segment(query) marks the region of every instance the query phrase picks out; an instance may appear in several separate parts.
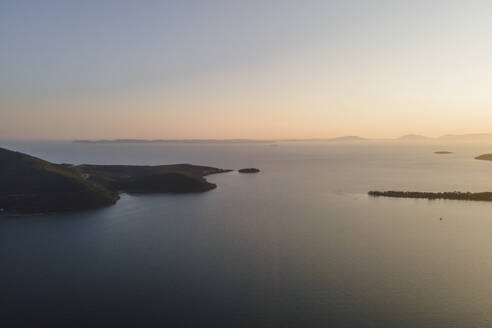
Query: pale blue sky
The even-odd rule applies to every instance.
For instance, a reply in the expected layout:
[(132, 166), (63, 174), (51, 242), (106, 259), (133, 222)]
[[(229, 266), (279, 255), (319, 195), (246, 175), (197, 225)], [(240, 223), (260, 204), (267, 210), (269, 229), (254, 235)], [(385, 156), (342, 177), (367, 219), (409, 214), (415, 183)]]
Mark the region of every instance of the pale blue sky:
[(434, 135), (448, 133), (486, 132), (492, 119), (492, 59), (492, 1), (238, 1), (42, 1), (0, 1), (0, 138), (234, 138), (238, 137), (277, 138), (327, 137), (345, 134), (357, 134), (371, 136), (390, 136), (412, 132)]

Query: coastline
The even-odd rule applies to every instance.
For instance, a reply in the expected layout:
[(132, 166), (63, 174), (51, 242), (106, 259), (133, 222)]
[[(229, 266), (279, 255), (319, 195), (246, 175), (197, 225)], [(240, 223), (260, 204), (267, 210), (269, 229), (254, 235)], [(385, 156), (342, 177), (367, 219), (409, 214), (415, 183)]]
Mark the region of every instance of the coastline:
[(374, 197), (406, 198), (422, 199), (435, 200), (451, 200), (474, 201), (481, 201), (492, 202), (492, 192), (479, 192), (475, 193), (467, 192), (460, 192), (456, 191), (450, 192), (427, 192), (405, 191), (369, 191), (367, 195)]

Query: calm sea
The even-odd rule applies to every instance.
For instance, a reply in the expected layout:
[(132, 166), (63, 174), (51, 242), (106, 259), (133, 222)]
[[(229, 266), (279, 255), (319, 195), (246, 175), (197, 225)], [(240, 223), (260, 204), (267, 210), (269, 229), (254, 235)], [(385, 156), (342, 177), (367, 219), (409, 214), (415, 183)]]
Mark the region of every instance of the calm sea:
[[(69, 327), (123, 326), (142, 327), (492, 327), (492, 203), (478, 202), (377, 198), (366, 196), (369, 189), (385, 189), (432, 191), (492, 191), (492, 162), (473, 160), (474, 156), (492, 152), (492, 145), (423, 145), (399, 143), (354, 143), (206, 144), (74, 144), (63, 142), (0, 142), (0, 146), (25, 152), (57, 163), (144, 164), (192, 163), (226, 168), (259, 167), (263, 172), (254, 176), (234, 172), (207, 177), (219, 187), (207, 193), (180, 195), (123, 196), (116, 206), (91, 211), (0, 220), (0, 327), (47, 327), (59, 324)], [(454, 151), (452, 155), (434, 155), (439, 150)]]

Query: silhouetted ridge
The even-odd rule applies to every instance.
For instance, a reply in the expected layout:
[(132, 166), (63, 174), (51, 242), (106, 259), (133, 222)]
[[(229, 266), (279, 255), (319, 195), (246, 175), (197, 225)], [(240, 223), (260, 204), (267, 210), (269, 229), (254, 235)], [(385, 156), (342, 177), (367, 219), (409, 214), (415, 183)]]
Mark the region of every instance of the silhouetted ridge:
[(413, 134), (407, 134), (409, 135), (405, 135), (398, 138), (398, 140), (405, 141), (425, 141), (431, 139), (425, 136)]
[(40, 213), (76, 210), (95, 208), (113, 204), (119, 199), (118, 192), (139, 192), (143, 193), (158, 192), (198, 192), (213, 189), (217, 185), (207, 182), (203, 177), (209, 174), (228, 172), (217, 168), (184, 164), (174, 165), (147, 166), (109, 165), (85, 165), (55, 164), (21, 153), (0, 148), (0, 212)]
[(98, 183), (84, 179), (82, 173), (72, 166), (54, 164), (28, 155), (3, 149), (0, 148), (0, 207), (3, 211), (36, 212), (64, 211), (99, 207), (115, 203), (118, 198), (116, 194)]

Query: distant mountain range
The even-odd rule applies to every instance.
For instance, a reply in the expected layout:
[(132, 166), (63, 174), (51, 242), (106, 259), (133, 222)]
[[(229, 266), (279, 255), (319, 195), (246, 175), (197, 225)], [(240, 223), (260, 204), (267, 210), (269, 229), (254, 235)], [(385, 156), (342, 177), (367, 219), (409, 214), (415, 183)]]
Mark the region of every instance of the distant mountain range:
[(404, 135), (397, 138), (366, 138), (358, 136), (344, 136), (332, 138), (294, 139), (113, 139), (91, 140), (73, 140), (74, 143), (152, 143), (263, 143), (286, 142), (355, 142), (378, 141), (391, 141), (414, 142), (439, 141), (454, 142), (469, 142), (488, 141), (492, 142), (492, 134), (481, 133), (483, 134), (468, 134), (456, 135), (450, 134), (437, 137), (429, 137), (421, 135), (413, 134)]
[(423, 141), (431, 139), (431, 138), (425, 136), (413, 134), (407, 134), (409, 135), (405, 135), (398, 138), (398, 140), (405, 141)]
[(436, 138), (428, 137), (420, 135), (406, 135), (397, 139), (404, 141), (447, 141), (462, 142), (485, 141), (492, 141), (492, 134), (481, 133), (483, 134), (463, 134), (459, 135), (451, 134), (444, 135)]
[(251, 143), (272, 142), (273, 140), (247, 139), (105, 139), (93, 140), (84, 139), (80, 140), (74, 140), (73, 143), (225, 143)]
[(487, 134), (483, 133), (485, 134), (474, 134), (454, 135), (450, 134), (442, 136), (438, 139), (448, 140), (453, 141), (453, 140), (460, 141), (473, 141), (488, 140), (492, 140), (492, 134)]
[(365, 141), (370, 140), (365, 138), (357, 136), (344, 136), (340, 137), (328, 139), (327, 140), (327, 141), (342, 142), (350, 142), (361, 141)]

